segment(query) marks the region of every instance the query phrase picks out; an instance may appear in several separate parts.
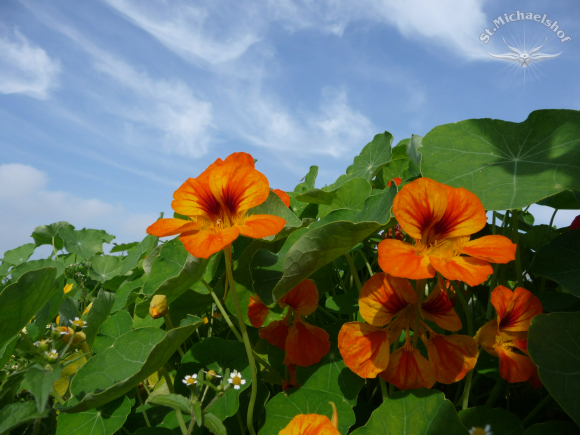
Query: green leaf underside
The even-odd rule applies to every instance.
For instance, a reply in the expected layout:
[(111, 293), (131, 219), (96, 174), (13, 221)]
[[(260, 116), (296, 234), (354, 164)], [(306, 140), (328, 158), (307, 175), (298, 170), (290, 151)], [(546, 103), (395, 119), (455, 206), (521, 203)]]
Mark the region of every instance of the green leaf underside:
[(523, 123), (517, 123), (488, 119), (473, 119), (436, 127), (423, 138), (420, 150), (422, 156), (421, 171), (424, 176), (454, 187), (464, 187), (478, 196), (486, 210), (501, 210), (521, 208), (567, 189), (580, 190), (580, 112), (571, 110), (539, 110), (531, 113)]
[(366, 425), (355, 430), (351, 435), (374, 435), (378, 434), (391, 435), (469, 435), (468, 431), (461, 423), (452, 403), (444, 398), (444, 394), (438, 391), (421, 389), (395, 393), (386, 400), (372, 413), (371, 417)]
[(65, 412), (80, 412), (100, 406), (123, 395), (164, 365), (178, 347), (197, 327), (201, 326), (202, 322), (192, 325), (173, 329), (166, 333), (160, 329), (147, 327), (134, 330), (124, 334), (117, 338), (111, 347), (92, 357), (78, 372), (71, 383), (71, 391), (74, 397), (60, 409)]
[(112, 435), (122, 427), (126, 420), (131, 410), (131, 404), (128, 397), (121, 397), (97, 408), (73, 414), (64, 413), (59, 415), (56, 435)]
[(277, 435), (296, 415), (303, 414), (316, 414), (325, 415), (330, 419), (332, 416), (332, 406), (327, 402), (332, 402), (337, 406), (338, 420), (338, 430), (342, 435), (346, 435), (349, 428), (355, 423), (355, 415), (348, 403), (343, 400), (341, 396), (332, 393), (313, 390), (302, 387), (295, 389), (290, 389), (273, 397), (266, 405), (266, 415), (264, 425), (260, 431), (260, 435)]
[(539, 376), (546, 388), (558, 403), (576, 423), (580, 425), (580, 380), (580, 347), (577, 342), (580, 335), (580, 313), (554, 313), (548, 315), (542, 314), (533, 318), (529, 329), (528, 350), (533, 361), (538, 367)]
[(25, 273), (15, 282), (4, 288), (0, 294), (0, 333), (0, 348), (2, 347), (15, 336), (48, 301), (59, 289), (56, 279), (56, 269), (52, 268), (45, 268)]
[(532, 267), (532, 272), (537, 275), (545, 277), (557, 282), (577, 297), (580, 297), (580, 264), (580, 229), (575, 229), (566, 232), (555, 238), (549, 243), (539, 248), (534, 260)]

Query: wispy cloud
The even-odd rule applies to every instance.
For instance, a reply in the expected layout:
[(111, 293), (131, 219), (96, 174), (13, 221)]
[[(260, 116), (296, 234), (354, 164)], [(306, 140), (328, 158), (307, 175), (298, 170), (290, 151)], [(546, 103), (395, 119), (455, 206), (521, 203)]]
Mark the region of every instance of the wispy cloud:
[(114, 205), (96, 198), (84, 199), (63, 191), (54, 191), (47, 189), (49, 178), (45, 173), (29, 165), (12, 163), (0, 165), (0, 208), (9, 212), (0, 214), (0, 254), (16, 247), (25, 242), (36, 226), (65, 220), (79, 229), (85, 227), (103, 229), (117, 237), (116, 242), (141, 240), (145, 235), (145, 229), (158, 216), (127, 212), (122, 206)]
[(255, 146), (267, 148), (285, 160), (290, 160), (316, 155), (330, 156), (338, 159), (357, 150), (373, 136), (376, 128), (368, 118), (349, 105), (346, 90), (328, 87), (323, 89), (318, 111), (301, 111), (287, 107), (274, 99), (255, 91), (249, 94), (242, 92), (232, 96), (238, 111), (238, 122), (234, 127), (239, 135)]
[[(211, 64), (217, 64), (235, 59), (241, 56), (246, 50), (260, 39), (250, 27), (245, 25), (247, 21), (252, 19), (256, 11), (255, 7), (250, 3), (243, 2), (238, 5), (234, 3), (225, 4), (218, 2), (206, 3), (206, 7), (201, 7), (196, 3), (173, 2), (153, 1), (145, 3), (131, 0), (104, 0), (113, 8), (139, 27), (152, 35), (168, 48), (183, 57), (195, 63), (202, 61)], [(234, 19), (228, 20), (227, 25), (215, 26), (216, 20), (221, 15), (224, 22), (226, 16)], [(214, 15), (210, 13), (209, 8), (213, 8)]]
[(52, 58), (41, 48), (30, 43), (24, 35), (15, 29), (11, 35), (0, 36), (0, 81), (0, 93), (7, 94), (21, 93), (42, 100), (49, 98), (49, 92), (58, 86), (58, 77), (61, 70), (60, 62)]
[(144, 4), (135, 0), (104, 0), (113, 8), (136, 25), (152, 35), (168, 48), (184, 58), (195, 63), (217, 64), (239, 58), (254, 44), (265, 38), (269, 27), (282, 26), (291, 33), (307, 28), (342, 36), (349, 23), (362, 22), (395, 27), (407, 38), (416, 40), (427, 46), (433, 45), (463, 59), (487, 59), (483, 46), (477, 38), (487, 23), (482, 0), (416, 0), (410, 3), (397, 0), (292, 0), (247, 1), (237, 5), (231, 2), (215, 1), (203, 1), (187, 4), (183, 2), (168, 3), (159, 1)]

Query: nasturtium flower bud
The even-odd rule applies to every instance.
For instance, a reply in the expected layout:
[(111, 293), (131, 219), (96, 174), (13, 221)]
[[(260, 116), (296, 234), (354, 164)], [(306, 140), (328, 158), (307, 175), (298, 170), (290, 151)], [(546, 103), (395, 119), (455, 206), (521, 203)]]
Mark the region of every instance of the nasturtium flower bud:
[(152, 318), (155, 319), (165, 316), (168, 310), (167, 299), (165, 295), (155, 295), (151, 300), (149, 312)]

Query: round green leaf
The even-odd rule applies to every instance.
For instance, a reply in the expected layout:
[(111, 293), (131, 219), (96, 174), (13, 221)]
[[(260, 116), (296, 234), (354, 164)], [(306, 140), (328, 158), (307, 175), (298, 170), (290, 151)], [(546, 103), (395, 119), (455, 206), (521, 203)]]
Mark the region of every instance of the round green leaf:
[(464, 426), (470, 430), (475, 427), (485, 428), (488, 424), (491, 428), (491, 432), (495, 435), (522, 435), (524, 432), (520, 419), (515, 415), (501, 408), (492, 408), (488, 406), (480, 406), (467, 409), (459, 412), (459, 417)]
[(558, 403), (576, 423), (580, 424), (580, 379), (580, 346), (578, 346), (578, 338), (580, 334), (580, 313), (554, 313), (549, 315), (543, 314), (533, 317), (529, 330), (528, 350), (532, 359), (539, 369), (539, 375), (546, 388)]
[(98, 332), (92, 345), (92, 349), (94, 353), (98, 353), (111, 346), (118, 337), (132, 330), (133, 320), (127, 311), (119, 311), (104, 321), (98, 330)]
[(11, 265), (16, 266), (27, 261), (29, 257), (33, 254), (36, 246), (32, 243), (26, 244), (12, 250), (6, 251), (2, 260), (2, 262)]
[(89, 270), (89, 276), (95, 280), (101, 282), (102, 284), (111, 279), (119, 275), (122, 265), (122, 260), (119, 256), (101, 255), (90, 257), (91, 268)]
[(331, 405), (327, 402), (332, 402), (336, 405), (338, 416), (338, 429), (341, 434), (346, 435), (349, 429), (355, 422), (355, 416), (353, 410), (341, 396), (331, 393), (321, 391), (311, 390), (304, 387), (295, 389), (291, 389), (278, 394), (269, 401), (266, 405), (266, 416), (264, 424), (260, 431), (260, 435), (278, 435), (279, 431), (286, 427), (293, 417), (300, 414), (316, 414), (325, 415), (330, 419), (333, 413)]
[(580, 297), (580, 279), (578, 279), (580, 268), (580, 229), (576, 229), (567, 231), (554, 239), (549, 243), (539, 248), (531, 267), (533, 274), (545, 277), (557, 282), (577, 297)]
[(126, 397), (119, 397), (119, 398), (97, 408), (73, 414), (60, 414), (58, 419), (56, 435), (112, 435), (123, 426), (131, 410), (130, 400)]
[(386, 400), (372, 413), (371, 417), (366, 425), (354, 431), (351, 435), (375, 435), (379, 434), (398, 435), (469, 435), (468, 431), (461, 423), (452, 403), (444, 398), (444, 394), (435, 390), (411, 390), (393, 394)]
[(109, 348), (94, 356), (80, 369), (71, 382), (71, 390), (73, 397), (62, 407), (58, 407), (62, 412), (79, 412), (101, 406), (125, 394), (165, 364), (177, 349), (203, 322), (173, 329), (166, 333), (162, 330), (157, 328), (142, 328), (134, 330), (120, 336)]
[(420, 150), (422, 155), (421, 171), (424, 176), (454, 187), (463, 187), (477, 195), (487, 210), (501, 210), (521, 208), (567, 189), (580, 190), (580, 112), (572, 110), (539, 110), (531, 113), (523, 123), (515, 123), (491, 119), (472, 119), (436, 127), (423, 138)]
[(12, 278), (12, 282), (14, 282), (20, 278), (25, 272), (37, 270), (44, 268), (55, 268), (57, 272), (56, 273), (56, 277), (60, 276), (64, 271), (65, 267), (63, 262), (46, 259), (41, 259), (39, 260), (34, 260), (28, 261), (17, 266), (13, 268), (10, 272)]

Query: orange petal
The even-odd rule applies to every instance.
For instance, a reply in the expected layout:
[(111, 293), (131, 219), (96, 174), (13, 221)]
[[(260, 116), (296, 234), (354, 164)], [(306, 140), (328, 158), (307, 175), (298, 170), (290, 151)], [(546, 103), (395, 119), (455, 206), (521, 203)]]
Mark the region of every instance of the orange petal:
[(147, 233), (159, 237), (165, 237), (180, 234), (187, 231), (195, 231), (201, 228), (201, 224), (196, 222), (187, 221), (180, 219), (172, 218), (158, 219), (157, 221), (146, 229)]
[(289, 305), (294, 311), (294, 316), (305, 316), (313, 313), (318, 306), (318, 302), (319, 298), (317, 289), (314, 283), (310, 279), (305, 279), (279, 300), (279, 305), (283, 308)]
[(399, 186), (401, 184), (402, 180), (401, 178), (397, 177), (396, 177), (392, 179), (394, 180), (388, 182), (386, 186), (386, 187), (390, 187), (392, 181), (394, 181), (395, 181), (396, 186)]
[(480, 284), (486, 280), (488, 276), (493, 273), (493, 269), (487, 261), (476, 258), (455, 256), (448, 260), (445, 260), (440, 257), (430, 256), (429, 259), (432, 266), (446, 278), (450, 280), (461, 280), (471, 286), (475, 286)]
[(277, 347), (282, 350), (285, 350), (287, 337), (289, 330), (288, 319), (276, 321), (271, 322), (268, 326), (259, 330), (259, 334), (261, 338), (266, 340), (272, 345)]
[(283, 362), (283, 363), (287, 368), (289, 376), (290, 381), (289, 379), (288, 385), (290, 385), (291, 386), (287, 388), (297, 387), (300, 387), (296, 377), (296, 364), (294, 364), (286, 355)]
[(439, 279), (438, 283), (430, 294), (422, 303), (422, 310), (424, 317), (428, 320), (432, 321), (442, 328), (449, 331), (457, 331), (461, 329), (462, 325), (460, 318), (454, 310), (451, 302), (448, 296), (447, 291), (443, 289), (444, 284), (443, 280)]
[(254, 215), (247, 217), (242, 225), (238, 225), (237, 227), (242, 235), (253, 238), (262, 238), (274, 235), (281, 231), (287, 222), (283, 219), (277, 216), (261, 214), (263, 215)]
[(173, 197), (174, 199), (171, 204), (172, 209), (180, 214), (188, 216), (203, 216), (211, 220), (220, 215), (221, 206), (211, 191), (208, 180), (208, 173), (212, 171), (208, 168), (203, 174), (196, 178), (190, 178), (175, 191)]
[(244, 152), (236, 152), (231, 154), (225, 159), (224, 163), (240, 163), (247, 166), (254, 168), (255, 166), (254, 158), (249, 154)]
[(491, 235), (489, 236), (485, 236), (467, 243), (462, 248), (461, 253), (493, 263), (500, 263), (504, 264), (515, 259), (515, 256), (517, 245), (513, 244), (509, 238), (498, 235)]
[(248, 308), (248, 317), (252, 325), (256, 328), (261, 328), (269, 313), (269, 308), (264, 304), (262, 302), (257, 294), (253, 294), (255, 295), (250, 296), (250, 302)]
[(269, 194), (269, 187), (267, 178), (260, 172), (249, 166), (239, 163), (228, 163), (217, 167), (209, 173), (209, 184), (211, 191), (224, 210), (230, 215), (237, 215), (253, 207), (261, 204), (266, 201)]
[(527, 331), (532, 318), (537, 315), (542, 313), (543, 309), (540, 300), (529, 291), (520, 287), (516, 288), (514, 292), (501, 285), (492, 291), (491, 302), (498, 313), (497, 319), (500, 330), (505, 331)]
[(289, 359), (298, 366), (305, 367), (319, 362), (327, 354), (330, 349), (330, 343), (328, 333), (322, 329), (304, 322), (297, 318), (293, 323), (289, 330), (286, 342), (286, 352)]
[(390, 350), (387, 331), (375, 327), (361, 322), (350, 322), (344, 324), (341, 329), (338, 336), (338, 346), (345, 363), (354, 373), (363, 378), (374, 378), (388, 367)]
[(471, 192), (463, 188), (455, 188), (445, 185), (447, 192), (447, 205), (445, 213), (441, 220), (436, 224), (434, 229), (436, 233), (447, 238), (466, 236), (476, 233), (484, 227), (487, 221), (485, 210), (481, 202), (477, 196)]
[(498, 352), (501, 377), (511, 383), (522, 382), (529, 380), (536, 368), (536, 367), (532, 361), (528, 356), (524, 355), (499, 347)]
[(431, 265), (427, 256), (418, 256), (414, 246), (408, 243), (394, 239), (385, 239), (379, 243), (378, 247), (379, 261), (379, 265), (384, 272), (397, 277), (402, 277), (412, 279), (425, 279), (435, 276), (436, 271)]
[(391, 322), (392, 318), (398, 314), (410, 304), (417, 302), (416, 294), (408, 279), (402, 278), (397, 278), (384, 273), (377, 273), (370, 278), (364, 285), (359, 296), (359, 308), (361, 316), (370, 324), (376, 326), (383, 326)]
[(478, 348), (477, 343), (472, 337), (461, 335), (452, 335), (448, 336), (432, 333), (429, 339), (426, 343), (430, 363), (437, 381), (446, 384), (450, 384), (463, 379), (466, 374), (475, 367), (478, 355)]
[(528, 381), (532, 387), (532, 388), (537, 389), (543, 386), (543, 384), (539, 376), (538, 372), (538, 368), (536, 367)]
[(408, 341), (403, 347), (399, 349), (391, 355), (387, 370), (378, 375), (388, 382), (393, 384), (401, 390), (421, 388), (430, 388), (434, 385), (436, 381), (434, 373), (428, 360), (422, 356), (418, 350), (413, 348)]
[(406, 233), (415, 239), (421, 239), (425, 231), (436, 223), (444, 216), (447, 206), (447, 191), (444, 185), (428, 178), (420, 178), (404, 186), (397, 194), (394, 200), (392, 210), (398, 222)]
[(217, 229), (212, 228), (207, 230), (203, 230), (196, 232), (188, 232), (182, 233), (179, 239), (183, 244), (186, 250), (194, 256), (198, 258), (208, 258), (213, 254), (221, 250), (225, 247), (233, 242), (239, 235), (239, 230), (234, 227), (233, 228)]
[(292, 419), (286, 427), (279, 432), (279, 435), (340, 435), (340, 432), (332, 424), (328, 417), (316, 414), (299, 414)]
[(495, 319), (488, 322), (477, 331), (475, 338), (476, 342), (488, 353), (493, 356), (498, 356), (496, 349), (496, 338), (499, 334), (499, 332), (496, 320)]
[(274, 189), (273, 191), (283, 202), (286, 206), (287, 207), (291, 206), (290, 205), (291, 200), (288, 194), (280, 189)]

